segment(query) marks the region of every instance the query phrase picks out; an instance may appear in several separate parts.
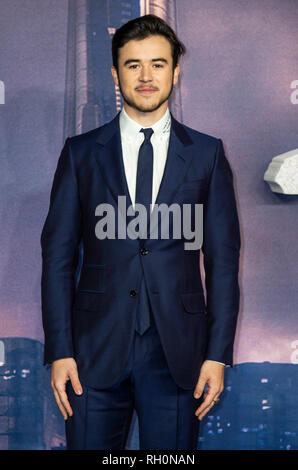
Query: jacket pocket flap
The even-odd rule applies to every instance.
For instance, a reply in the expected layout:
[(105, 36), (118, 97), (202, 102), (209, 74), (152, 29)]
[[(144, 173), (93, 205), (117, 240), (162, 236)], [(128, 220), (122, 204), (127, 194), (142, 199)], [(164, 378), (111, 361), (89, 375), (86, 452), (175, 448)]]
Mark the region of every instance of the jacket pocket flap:
[(206, 313), (205, 301), (204, 294), (203, 292), (194, 292), (192, 293), (180, 293), (181, 297), (185, 310), (190, 313)]
[(95, 291), (99, 293), (105, 291), (106, 287), (106, 265), (87, 264), (83, 264), (79, 282), (78, 286), (79, 290), (91, 291)]

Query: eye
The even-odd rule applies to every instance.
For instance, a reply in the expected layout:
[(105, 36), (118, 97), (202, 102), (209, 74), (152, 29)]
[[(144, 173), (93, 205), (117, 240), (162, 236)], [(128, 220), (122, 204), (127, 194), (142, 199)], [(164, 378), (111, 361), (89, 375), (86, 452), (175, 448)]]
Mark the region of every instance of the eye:
[(157, 68), (163, 68), (163, 64), (155, 64), (153, 65)]
[(129, 66), (129, 69), (134, 69), (139, 66), (138, 65), (138, 64), (133, 64)]

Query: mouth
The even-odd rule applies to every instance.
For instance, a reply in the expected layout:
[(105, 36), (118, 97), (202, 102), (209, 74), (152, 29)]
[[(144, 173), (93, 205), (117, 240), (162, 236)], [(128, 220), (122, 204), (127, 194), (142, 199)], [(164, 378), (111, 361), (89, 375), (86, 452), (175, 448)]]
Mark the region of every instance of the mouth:
[(137, 89), (137, 92), (144, 95), (150, 95), (156, 92), (156, 90), (151, 88), (140, 88), (142, 89)]

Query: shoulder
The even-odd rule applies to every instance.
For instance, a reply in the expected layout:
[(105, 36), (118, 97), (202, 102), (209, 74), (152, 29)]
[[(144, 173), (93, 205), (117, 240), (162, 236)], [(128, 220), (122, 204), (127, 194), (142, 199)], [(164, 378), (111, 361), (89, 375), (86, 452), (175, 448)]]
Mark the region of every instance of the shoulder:
[(77, 135), (71, 136), (67, 138), (68, 143), (73, 147), (77, 148), (78, 147), (83, 146), (94, 143), (99, 135), (101, 130), (105, 125), (98, 127), (83, 133)]
[(184, 144), (190, 151), (193, 157), (193, 164), (199, 168), (205, 167), (206, 173), (211, 173), (217, 161), (225, 159), (225, 156), (222, 139), (213, 135), (205, 133), (184, 124), (180, 123), (174, 119), (173, 123)]
[(223, 145), (221, 139), (213, 135), (201, 132), (200, 131), (179, 122), (174, 118), (172, 122), (176, 133), (182, 141), (197, 157), (201, 163), (205, 161), (207, 165), (210, 169), (212, 167), (217, 155), (223, 152)]
[(193, 142), (193, 144), (201, 145), (205, 146), (209, 148), (216, 148), (219, 144), (220, 141), (221, 143), (221, 139), (213, 135), (201, 132), (191, 127), (181, 123), (180, 124)]
[(80, 171), (81, 167), (85, 165), (88, 160), (90, 160), (90, 155), (93, 153), (100, 130), (102, 126), (91, 130), (77, 135), (66, 137), (62, 151), (68, 160), (69, 159), (76, 170)]
[(72, 151), (76, 153), (87, 155), (86, 153), (90, 152), (96, 143), (103, 144), (105, 143), (113, 137), (119, 128), (119, 112), (112, 120), (96, 128), (78, 135), (70, 137), (67, 139)]

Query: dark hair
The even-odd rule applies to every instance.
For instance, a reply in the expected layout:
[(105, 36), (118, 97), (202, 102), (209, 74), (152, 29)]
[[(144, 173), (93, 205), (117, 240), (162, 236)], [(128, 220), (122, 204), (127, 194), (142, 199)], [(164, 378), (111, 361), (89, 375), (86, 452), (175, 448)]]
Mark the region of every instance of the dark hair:
[(112, 54), (113, 64), (118, 72), (118, 49), (124, 46), (129, 40), (139, 40), (144, 39), (151, 35), (163, 35), (170, 43), (172, 52), (173, 64), (173, 70), (178, 63), (180, 56), (186, 52), (186, 49), (184, 45), (178, 38), (173, 30), (164, 20), (157, 16), (152, 14), (148, 14), (129, 21), (116, 30), (112, 40)]

